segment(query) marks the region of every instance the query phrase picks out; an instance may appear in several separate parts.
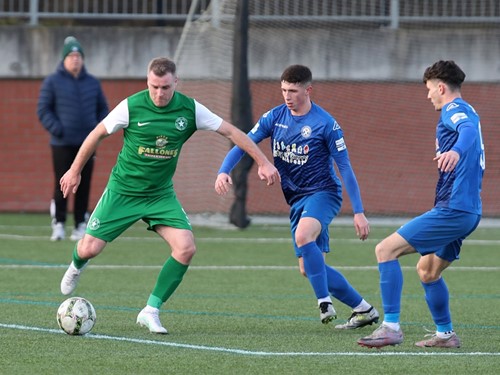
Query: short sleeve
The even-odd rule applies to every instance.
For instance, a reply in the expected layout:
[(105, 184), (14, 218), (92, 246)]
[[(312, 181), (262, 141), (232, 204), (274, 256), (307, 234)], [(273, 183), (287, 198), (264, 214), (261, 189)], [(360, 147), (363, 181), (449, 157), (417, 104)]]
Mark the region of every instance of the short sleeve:
[(116, 132), (121, 129), (127, 128), (129, 124), (129, 118), (128, 103), (127, 99), (123, 99), (103, 120), (103, 123), (108, 133), (112, 134)]
[(223, 121), (223, 119), (211, 111), (206, 107), (200, 103), (195, 100), (196, 121), (197, 129), (200, 130), (206, 130), (217, 131), (221, 125)]

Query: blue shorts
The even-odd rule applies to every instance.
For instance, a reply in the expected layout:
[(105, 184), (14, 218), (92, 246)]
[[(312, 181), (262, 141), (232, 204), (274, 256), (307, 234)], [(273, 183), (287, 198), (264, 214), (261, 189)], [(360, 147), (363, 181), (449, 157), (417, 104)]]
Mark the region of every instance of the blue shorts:
[(320, 192), (305, 196), (293, 204), (290, 211), (290, 220), (292, 239), (296, 256), (301, 258), (302, 254), (295, 241), (295, 232), (301, 218), (306, 217), (311, 217), (317, 219), (321, 224), (321, 232), (316, 241), (316, 243), (322, 252), (329, 252), (329, 229), (328, 227), (332, 220), (336, 217), (340, 210), (342, 202), (342, 197), (335, 193), (331, 192)]
[(460, 251), (463, 240), (475, 230), (479, 223), (481, 215), (445, 208), (435, 208), (415, 218), (400, 228), (397, 232), (399, 234), (422, 255), (425, 255), (433, 253), (445, 260), (451, 262), (459, 258)]

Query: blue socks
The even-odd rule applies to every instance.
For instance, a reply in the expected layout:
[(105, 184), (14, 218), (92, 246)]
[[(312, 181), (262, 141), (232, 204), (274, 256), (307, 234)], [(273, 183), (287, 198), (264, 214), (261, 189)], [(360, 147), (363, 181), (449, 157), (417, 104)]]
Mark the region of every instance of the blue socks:
[(390, 323), (399, 323), (401, 308), (401, 299), (403, 284), (403, 277), (401, 268), (398, 260), (396, 259), (387, 262), (383, 262), (378, 264), (380, 275), (380, 287), (384, 312), (384, 321)]
[[(391, 323), (398, 323), (400, 318), (401, 297), (403, 284), (403, 278), (401, 268), (398, 260), (392, 260), (387, 262), (379, 263), (380, 283), (384, 313), (384, 321)], [(426, 301), (431, 313), (433, 320), (437, 327), (437, 332), (450, 332), (454, 330), (451, 321), (451, 316), (449, 308), (449, 294), (447, 286), (443, 278), (441, 278), (436, 281), (429, 283), (421, 283), (424, 289)]]
[(304, 269), (306, 273), (317, 299), (321, 299), (329, 296), (327, 281), (327, 277), (324, 259), (322, 252), (315, 242), (311, 242), (299, 248), (300, 252), (301, 251), (304, 263)]
[(421, 283), (424, 289), (426, 301), (431, 313), (433, 320), (437, 327), (437, 332), (451, 332), (453, 329), (449, 307), (449, 294), (447, 286), (443, 278), (441, 278), (436, 281), (429, 283)]
[(359, 293), (351, 286), (342, 274), (333, 268), (325, 264), (323, 253), (319, 248), (315, 242), (310, 242), (300, 248), (304, 262), (304, 268), (308, 278), (318, 300), (327, 297), (331, 295), (352, 308), (354, 308), (360, 304), (363, 299)]
[(327, 280), (328, 284), (328, 289), (331, 295), (340, 301), (349, 306), (353, 309), (360, 304), (362, 300), (362, 296), (352, 287), (344, 276), (339, 272), (332, 267), (328, 265), (326, 265)]

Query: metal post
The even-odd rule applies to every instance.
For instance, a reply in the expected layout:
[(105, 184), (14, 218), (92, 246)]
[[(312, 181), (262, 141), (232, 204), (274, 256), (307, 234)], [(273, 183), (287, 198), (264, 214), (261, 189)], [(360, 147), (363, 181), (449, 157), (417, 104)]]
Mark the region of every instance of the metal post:
[(218, 0), (213, 0), (211, 1), (212, 11), (212, 25), (213, 27), (218, 29), (220, 26), (221, 10), (220, 1)]
[(30, 0), (30, 6), (29, 10), (30, 16), (30, 26), (37, 26), (38, 24), (38, 6), (39, 0)]
[(399, 0), (391, 0), (390, 11), (390, 20), (391, 18), (390, 24), (390, 28), (393, 29), (398, 29), (399, 27)]

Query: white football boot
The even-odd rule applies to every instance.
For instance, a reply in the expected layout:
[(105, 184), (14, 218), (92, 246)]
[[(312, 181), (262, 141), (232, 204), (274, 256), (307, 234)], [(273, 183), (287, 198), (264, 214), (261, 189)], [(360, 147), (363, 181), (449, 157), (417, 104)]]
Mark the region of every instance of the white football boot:
[(68, 295), (72, 293), (76, 287), (82, 271), (84, 270), (88, 263), (85, 264), (81, 269), (77, 269), (72, 262), (65, 273), (61, 281), (60, 287), (62, 295)]
[(136, 323), (143, 327), (147, 327), (151, 333), (163, 334), (167, 334), (169, 332), (162, 325), (159, 319), (159, 310), (149, 306), (147, 306), (138, 314)]

